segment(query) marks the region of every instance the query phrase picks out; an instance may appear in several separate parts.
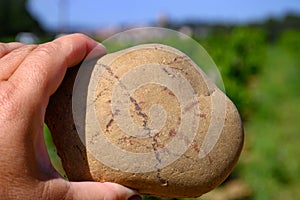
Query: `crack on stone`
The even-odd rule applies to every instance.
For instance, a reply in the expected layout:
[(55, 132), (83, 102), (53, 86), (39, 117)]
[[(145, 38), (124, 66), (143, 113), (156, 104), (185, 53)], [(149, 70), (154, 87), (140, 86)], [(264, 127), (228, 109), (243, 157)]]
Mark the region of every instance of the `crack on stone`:
[(128, 143), (131, 145), (133, 145), (134, 144), (132, 140), (132, 139), (136, 138), (132, 136), (122, 136), (122, 137), (118, 139), (120, 143), (130, 142)]
[(162, 69), (166, 74), (172, 78), (176, 77), (175, 76), (175, 75), (170, 73), (165, 67), (162, 67)]
[(175, 94), (171, 91), (170, 91), (167, 93), (171, 96), (175, 96)]
[(158, 162), (158, 164), (157, 163), (156, 168), (159, 163), (160, 165), (161, 164), (161, 160), (158, 150), (158, 143), (157, 138), (158, 134), (156, 134), (156, 135), (152, 137), (152, 141), (153, 139), (152, 143), (152, 147), (155, 154), (155, 157)]
[(174, 128), (169, 131), (169, 135), (170, 137), (174, 137), (177, 133), (175, 129)]
[(95, 141), (94, 143), (95, 139), (96, 138), (97, 138), (100, 133), (98, 132), (94, 132), (96, 133), (92, 134), (91, 139), (89, 142), (89, 144), (95, 144)]
[(111, 68), (112, 67), (108, 67), (110, 66), (104, 64), (100, 64), (101, 68), (102, 67), (107, 71), (108, 71), (109, 74), (113, 77), (117, 79), (118, 79), (120, 78), (116, 75), (114, 73)]
[(173, 62), (177, 62), (189, 60), (190, 59), (186, 56), (177, 56), (179, 57), (175, 57), (173, 60)]
[(206, 119), (207, 118), (207, 114), (203, 113), (201, 113), (198, 115), (201, 119), (202, 118)]
[[(162, 184), (160, 185), (164, 187), (168, 186), (168, 181), (162, 178), (160, 174), (160, 170), (158, 166), (162, 163), (158, 149), (159, 145), (158, 146), (157, 136), (158, 138), (159, 134), (154, 134), (156, 135), (152, 136), (152, 144), (151, 142), (152, 149), (154, 153), (155, 158), (157, 162), (154, 167), (156, 168), (157, 172), (156, 176), (159, 181)], [(151, 136), (151, 129), (147, 126), (149, 117), (144, 113), (143, 113), (141, 108), (137, 102), (133, 97), (130, 97), (130, 101), (134, 104), (135, 108), (138, 112), (138, 115), (142, 116), (144, 120), (143, 121), (143, 127), (147, 132), (147, 134), (150, 138)]]
[(188, 60), (190, 59), (185, 56), (177, 56), (170, 61), (163, 60), (162, 63), (162, 64), (169, 65), (175, 63), (183, 62), (184, 61)]
[[(117, 80), (120, 85), (120, 86), (122, 89), (127, 91), (128, 90), (125, 84), (119, 79), (117, 79)], [(129, 96), (131, 95), (127, 94), (125, 95)]]
[(161, 91), (166, 91), (168, 88), (164, 86), (163, 87)]
[[(127, 91), (127, 88), (126, 87), (122, 82), (117, 75), (114, 74), (112, 70), (108, 65), (100, 64), (98, 64), (102, 67), (107, 71), (110, 75), (111, 76), (117, 80), (119, 84), (122, 89)], [(109, 88), (103, 88), (96, 96), (94, 100), (92, 101), (91, 105), (95, 103), (102, 95), (104, 92), (109, 90)], [(112, 82), (109, 79), (103, 76), (100, 78), (103, 78), (110, 82)], [(111, 100), (108, 100), (108, 103), (111, 103)], [(130, 96), (128, 93), (125, 95)], [(90, 106), (89, 104), (88, 106)]]
[(213, 95), (216, 91), (216, 89), (215, 88), (211, 89), (208, 88), (208, 94), (205, 94), (205, 96), (209, 96)]
[(198, 102), (196, 101), (194, 101), (185, 106), (183, 110), (183, 114), (184, 114), (191, 111), (194, 107), (198, 105)]
[(134, 104), (135, 108), (135, 109), (137, 112), (137, 114), (143, 118), (143, 123), (142, 125), (144, 130), (148, 131), (147, 132), (148, 137), (152, 137), (152, 144), (151, 142), (153, 153), (154, 151), (155, 158), (158, 163), (155, 166), (156, 169), (159, 170), (158, 165), (161, 164), (161, 160), (160, 155), (158, 151), (158, 147), (159, 147), (158, 143), (157, 138), (159, 135), (160, 134), (157, 134), (153, 136), (151, 136), (151, 130), (148, 126), (149, 118), (143, 111), (142, 113), (142, 109), (135, 99), (132, 97), (130, 97), (130, 101)]
[(113, 116), (119, 115), (121, 111), (119, 110), (121, 109), (116, 109), (114, 113), (113, 112)]
[(112, 117), (110, 120), (106, 125), (106, 132), (109, 132), (109, 129), (114, 121), (114, 120)]
[(107, 71), (108, 71), (109, 74), (118, 81), (122, 89), (127, 90), (126, 86), (123, 84), (119, 77), (120, 76), (118, 76), (115, 74), (114, 73), (110, 66), (104, 64), (100, 64), (100, 66), (101, 66)]
[[(148, 120), (149, 119), (147, 115), (147, 113), (146, 115), (143, 111), (142, 113), (142, 108), (140, 106), (134, 98), (130, 96), (130, 101), (134, 104), (135, 108), (135, 109), (137, 112), (137, 114), (143, 118), (143, 123), (142, 127), (143, 126), (145, 130), (148, 130), (149, 129), (149, 133), (151, 131), (147, 126)], [(150, 133), (149, 134), (150, 137)]]
[[(131, 103), (133, 103), (137, 115), (142, 117), (143, 121), (142, 125), (148, 136), (153, 138), (151, 144), (154, 155), (157, 162), (154, 166), (157, 172), (156, 176), (162, 187), (167, 187), (169, 184), (168, 180), (164, 179), (161, 174), (161, 170), (159, 167), (162, 163), (160, 152), (158, 151), (159, 147), (158, 138), (159, 134), (155, 134), (154, 136), (151, 136), (151, 130), (148, 126), (149, 120), (148, 114), (144, 113), (137, 100), (130, 96), (130, 93), (125, 94), (129, 97)], [(109, 75), (117, 80), (121, 88), (127, 91), (127, 87), (122, 82), (118, 76), (114, 74), (113, 70), (107, 65), (100, 64), (109, 74)], [(162, 64), (170, 65), (172, 64), (186, 61), (188, 58), (184, 56), (176, 56), (173, 60), (169, 61), (163, 60)], [(167, 149), (163, 149), (166, 153), (172, 154), (179, 157), (183, 157), (187, 159), (191, 159), (196, 162), (193, 157), (184, 154), (178, 155), (175, 153)], [(124, 136), (118, 140), (121, 142), (128, 142), (133, 146), (133, 142), (134, 136)], [(184, 112), (188, 112), (196, 106), (198, 102), (194, 101), (188, 105), (184, 108)], [(187, 144), (191, 144), (190, 140), (187, 136), (180, 134), (179, 139), (183, 140)], [(114, 121), (113, 117), (106, 125), (106, 131), (108, 131)], [(168, 76), (175, 77), (173, 74), (164, 67), (162, 69)], [(172, 129), (169, 132), (169, 136), (172, 137), (179, 133)], [(100, 92), (96, 97), (94, 101), (96, 101), (102, 94), (104, 92), (109, 89), (106, 88)], [(207, 95), (204, 96), (211, 96), (215, 91), (215, 89), (209, 90)], [(168, 66), (177, 70), (184, 70), (184, 69), (173, 66)], [(116, 112), (112, 115), (118, 115), (120, 111), (116, 109)], [(197, 153), (199, 147), (193, 146)], [(174, 95), (173, 93), (169, 93), (169, 95)], [(167, 90), (166, 86), (163, 90)], [(181, 121), (181, 118), (178, 119)]]
[(105, 88), (103, 89), (99, 92), (91, 103), (92, 104), (87, 105), (90, 106), (97, 102), (100, 97), (101, 97), (104, 92), (108, 90), (108, 88)]
[(157, 173), (156, 176), (159, 181), (161, 184), (161, 186), (166, 187), (167, 187), (169, 183), (167, 182), (169, 181), (161, 177), (161, 170), (159, 169), (157, 169)]

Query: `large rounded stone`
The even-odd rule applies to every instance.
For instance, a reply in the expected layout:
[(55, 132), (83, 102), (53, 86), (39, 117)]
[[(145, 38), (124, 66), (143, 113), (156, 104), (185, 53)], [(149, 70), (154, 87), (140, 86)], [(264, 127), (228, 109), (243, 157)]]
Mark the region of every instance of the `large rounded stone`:
[(217, 186), (229, 175), (237, 161), (243, 145), (243, 131), (241, 119), (236, 108), (226, 95), (213, 84), (196, 64), (182, 52), (168, 46), (156, 44), (147, 44), (138, 46), (104, 56), (96, 62), (92, 60), (88, 62), (80, 69), (75, 82), (74, 91), (72, 90), (78, 68), (69, 69), (63, 83), (55, 94), (51, 97), (46, 115), (46, 122), (50, 129), (64, 168), (70, 180), (77, 181), (83, 181), (90, 180), (115, 182), (134, 189), (141, 193), (162, 197), (196, 197), (211, 190)]

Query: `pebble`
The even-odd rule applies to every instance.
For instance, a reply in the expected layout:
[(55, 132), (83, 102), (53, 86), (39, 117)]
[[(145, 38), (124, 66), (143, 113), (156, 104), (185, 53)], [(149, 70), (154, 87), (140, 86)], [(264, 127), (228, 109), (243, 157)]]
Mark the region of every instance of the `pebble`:
[(210, 81), (203, 71), (186, 55), (174, 48), (159, 44), (144, 44), (106, 55), (98, 60), (86, 62), (86, 69), (76, 67), (68, 69), (67, 74), (61, 86), (50, 99), (46, 114), (46, 122), (53, 136), (54, 142), (69, 180), (76, 181), (108, 181), (118, 183), (136, 190), (141, 194), (167, 198), (197, 197), (213, 189), (223, 182), (228, 176), (237, 162), (243, 146), (243, 128), (241, 119), (237, 109), (230, 99)]

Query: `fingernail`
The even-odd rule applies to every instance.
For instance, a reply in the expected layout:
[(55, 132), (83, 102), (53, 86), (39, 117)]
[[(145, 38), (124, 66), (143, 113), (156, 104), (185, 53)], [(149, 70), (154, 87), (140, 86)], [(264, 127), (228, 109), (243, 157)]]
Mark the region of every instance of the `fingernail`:
[(89, 59), (100, 58), (105, 55), (107, 51), (105, 47), (105, 46), (100, 43), (97, 43), (97, 47), (96, 45), (91, 52), (87, 55), (86, 59)]
[(106, 48), (103, 44), (98, 42), (98, 46), (99, 46), (104, 49), (106, 50)]
[(139, 195), (136, 194), (134, 195), (127, 199), (130, 200), (142, 200), (142, 197)]
[(98, 51), (103, 52), (104, 52), (105, 55), (107, 51), (107, 50), (105, 46), (103, 44), (99, 43), (98, 42), (96, 48), (95, 46), (93, 50), (97, 49)]

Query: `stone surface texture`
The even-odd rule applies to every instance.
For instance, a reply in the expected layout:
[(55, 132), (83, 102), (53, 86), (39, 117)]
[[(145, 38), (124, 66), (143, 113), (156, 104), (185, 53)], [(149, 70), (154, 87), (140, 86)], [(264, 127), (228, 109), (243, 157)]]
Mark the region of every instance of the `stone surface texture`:
[(135, 47), (107, 55), (89, 64), (92, 66), (87, 74), (86, 92), (78, 102), (80, 112), (72, 112), (72, 95), (74, 82), (78, 71), (78, 67), (68, 69), (66, 77), (57, 92), (51, 97), (46, 114), (46, 122), (52, 134), (58, 153), (62, 160), (63, 166), (70, 180), (75, 181), (83, 181), (92, 180), (102, 182), (106, 181), (115, 182), (134, 189), (143, 194), (161, 197), (198, 197), (216, 187), (225, 180), (232, 170), (238, 160), (243, 144), (243, 128), (239, 114), (235, 106), (225, 94), (215, 86), (192, 60), (176, 49), (161, 44), (149, 44)]

